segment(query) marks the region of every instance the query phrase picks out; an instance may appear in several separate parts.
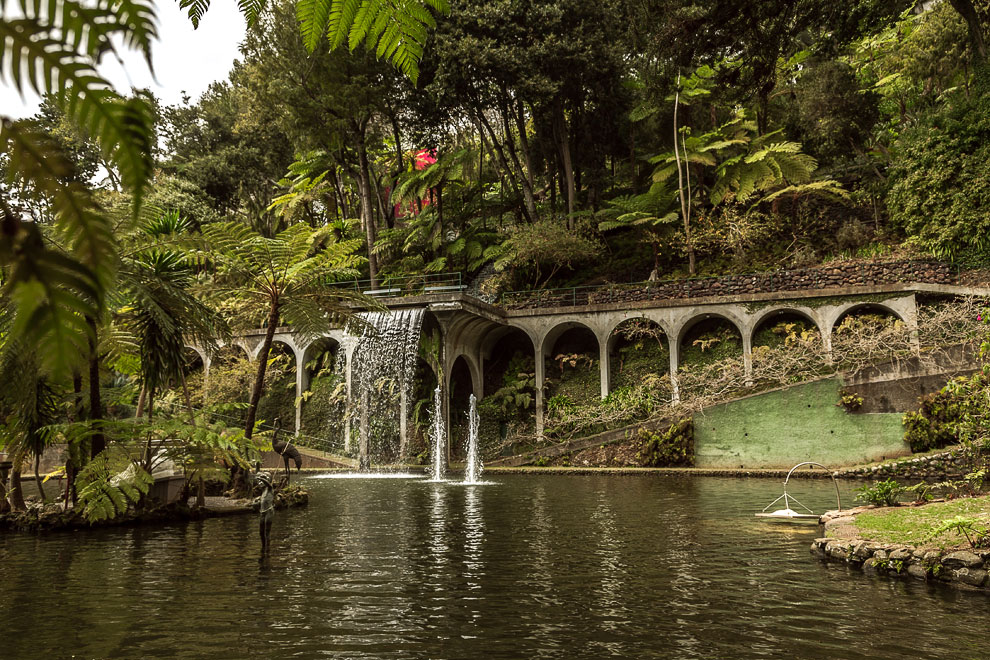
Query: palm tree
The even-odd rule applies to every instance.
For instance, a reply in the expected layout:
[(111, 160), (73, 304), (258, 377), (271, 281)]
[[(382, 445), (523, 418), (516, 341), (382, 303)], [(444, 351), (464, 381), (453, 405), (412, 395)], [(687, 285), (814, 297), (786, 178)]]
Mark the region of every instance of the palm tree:
[(194, 282), (194, 273), (188, 253), (178, 247), (177, 238), (191, 229), (191, 223), (173, 211), (151, 216), (131, 238), (132, 249), (123, 252), (119, 272), (119, 286), (115, 296), (118, 303), (117, 324), (132, 337), (140, 356), (143, 398), (138, 407), (146, 400), (149, 419), (152, 415), (155, 393), (171, 379), (184, 382), (184, 350), (187, 342), (192, 341), (209, 350), (230, 333), (226, 325), (216, 312), (189, 292)]
[(264, 317), (266, 333), (257, 358), (258, 365), (245, 422), (245, 435), (250, 440), (254, 430), (258, 405), (262, 395), (270, 351), (276, 329), (285, 320), (299, 335), (313, 337), (333, 325), (349, 319), (352, 313), (346, 302), (367, 304), (366, 298), (354, 290), (332, 286), (336, 282), (356, 278), (365, 259), (353, 253), (360, 247), (360, 240), (336, 240), (330, 228), (313, 229), (304, 224), (295, 224), (269, 238), (242, 224), (227, 222), (204, 226), (202, 245), (207, 258), (212, 260), (216, 269), (211, 289), (214, 295), (244, 305), (248, 312)]

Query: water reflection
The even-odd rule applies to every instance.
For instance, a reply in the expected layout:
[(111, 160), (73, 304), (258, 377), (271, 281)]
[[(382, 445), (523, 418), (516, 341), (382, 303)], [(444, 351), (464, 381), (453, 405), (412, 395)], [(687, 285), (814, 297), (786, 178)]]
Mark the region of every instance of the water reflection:
[[(40, 537), (21, 534), (0, 535), (0, 614), (4, 635), (3, 657), (93, 657), (262, 658), (326, 656), (344, 658), (598, 658), (606, 656), (648, 658), (966, 658), (982, 656), (987, 598), (917, 583), (871, 580), (845, 567), (818, 563), (807, 550), (818, 528), (766, 524), (751, 515), (779, 492), (779, 483), (744, 480), (514, 476), (495, 479), (497, 488), (462, 488), (397, 479), (311, 480), (311, 506), (277, 516), (271, 560), (261, 564), (255, 517), (249, 516), (154, 528), (117, 529)], [(831, 495), (822, 481), (794, 484), (796, 495), (812, 507), (828, 506)]]

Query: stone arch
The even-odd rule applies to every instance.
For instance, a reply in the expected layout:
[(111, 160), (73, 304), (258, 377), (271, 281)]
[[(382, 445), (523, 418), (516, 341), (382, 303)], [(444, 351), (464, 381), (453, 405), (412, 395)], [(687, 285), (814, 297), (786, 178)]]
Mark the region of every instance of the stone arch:
[(474, 392), (477, 369), (468, 355), (460, 354), (451, 361), (449, 371), (447, 375), (447, 402), (450, 413), (449, 418), (448, 431), (450, 454), (456, 456), (462, 453), (463, 440), (467, 433), (467, 415), (470, 397)]
[(243, 350), (248, 360), (253, 362), (256, 358), (260, 347), (260, 343), (258, 346), (252, 347), (249, 343), (242, 339), (236, 339), (226, 345), (221, 345), (220, 348), (235, 347), (239, 348)]
[(839, 305), (833, 309), (829, 319), (828, 325), (829, 335), (834, 334), (835, 330), (843, 319), (847, 316), (851, 314), (860, 312), (865, 309), (873, 309), (878, 310), (887, 315), (893, 316), (906, 324), (910, 325), (911, 319), (907, 318), (903, 310), (899, 310), (887, 301), (881, 302), (861, 301)]
[[(635, 385), (646, 373), (653, 373), (659, 376), (669, 375), (670, 365), (670, 339), (664, 327), (659, 322), (643, 316), (633, 316), (612, 324), (606, 340), (608, 390), (612, 391), (616, 387)], [(633, 360), (637, 365), (627, 374), (626, 363)], [(631, 348), (637, 344), (643, 345), (638, 349)]]
[(459, 362), (466, 366), (467, 370), (467, 379), (462, 384), (468, 387), (471, 392), (480, 400), (484, 394), (483, 390), (480, 366), (474, 356), (464, 352), (459, 352), (449, 361), (450, 367), (447, 377), (448, 385), (454, 377), (454, 370), (457, 366)]
[(346, 385), (346, 351), (336, 336), (326, 335), (315, 338), (303, 348), (301, 358), (297, 363), (296, 376), (297, 433), (313, 438), (317, 438), (333, 446), (343, 447), (345, 443), (345, 431), (348, 427), (347, 410), (347, 401), (337, 401), (332, 395), (340, 383), (339, 378), (343, 378)]
[[(299, 362), (299, 356), (294, 343), (277, 336), (273, 339), (268, 360), (272, 360), (280, 355), (284, 355), (290, 362), (282, 373), (277, 376), (271, 372), (271, 364), (265, 378), (265, 384), (258, 410), (258, 419), (263, 420), (262, 428), (273, 428), (277, 418), (280, 422), (280, 428), (287, 432), (299, 432), (301, 407), (296, 403), (299, 396), (300, 377), (302, 372)], [(254, 354), (257, 361), (260, 349)]]
[(557, 342), (566, 334), (576, 330), (583, 330), (588, 332), (595, 340), (596, 345), (600, 343), (598, 335), (590, 325), (581, 321), (575, 320), (568, 320), (556, 324), (548, 329), (543, 335), (539, 343), (545, 358), (554, 350)]
[[(686, 363), (720, 361), (737, 353), (733, 345), (738, 345), (738, 354), (743, 359), (744, 383), (751, 384), (751, 358), (748, 333), (743, 330), (745, 326), (734, 314), (713, 310), (689, 317), (678, 330), (676, 344), (672, 342), (671, 377), (674, 392), (673, 399), (677, 402), (684, 394), (699, 393), (703, 388), (706, 392), (708, 385), (695, 377), (685, 380), (683, 373)], [(712, 331), (716, 331), (719, 326), (730, 329), (729, 336), (708, 348), (694, 345), (694, 341)]]
[[(606, 394), (607, 385), (601, 382), (602, 371), (601, 354), (601, 341), (592, 327), (579, 321), (566, 321), (556, 325), (547, 332), (542, 343), (541, 349), (545, 372), (550, 380), (550, 395), (566, 395), (574, 404), (583, 405)], [(563, 359), (557, 362), (557, 356), (575, 356), (574, 360)]]
[(762, 310), (752, 318), (749, 331), (751, 340), (751, 345), (755, 346), (758, 333), (769, 324), (787, 320), (799, 320), (807, 322), (818, 331), (819, 341), (824, 341), (824, 335), (821, 320), (816, 313), (806, 308), (786, 306), (781, 305)]
[(745, 332), (746, 324), (743, 320), (732, 313), (724, 310), (713, 310), (695, 314), (684, 320), (671, 336), (676, 336), (676, 343), (680, 349), (685, 338), (694, 328), (700, 324), (713, 319), (720, 319), (728, 323), (734, 328), (741, 338), (745, 338), (748, 334)]
[(512, 326), (501, 326), (487, 333), (481, 341), (480, 355), (483, 376), (482, 393), (486, 397), (502, 387), (506, 371), (511, 361), (521, 355), (527, 372), (535, 372), (535, 357), (536, 343), (533, 336), (523, 328)]
[[(887, 353), (887, 359), (893, 359), (899, 351), (898, 344), (903, 341), (901, 347), (917, 353), (919, 349), (915, 311), (912, 297), (906, 300), (911, 306), (906, 307), (905, 299), (880, 302), (866, 301), (849, 303), (835, 307), (830, 316), (829, 350), (830, 356), (844, 369), (854, 369), (863, 365), (865, 355), (870, 356), (868, 362), (873, 362), (884, 359), (883, 352)], [(874, 327), (867, 327), (856, 333), (839, 333), (845, 321), (854, 316), (867, 316), (871, 314), (894, 319), (902, 324), (901, 329), (880, 324)], [(870, 344), (871, 340), (878, 341), (877, 337), (883, 337), (882, 344)]]
[(183, 347), (196, 353), (206, 369), (210, 361), (210, 356), (206, 349), (194, 344), (186, 343)]
[(822, 376), (830, 370), (831, 359), (829, 351), (830, 345), (827, 335), (823, 335), (820, 315), (808, 308), (780, 305), (761, 311), (754, 319), (750, 330), (749, 353), (747, 365), (747, 384), (775, 385)]
[(183, 386), (187, 389), (194, 407), (205, 405), (205, 401), (209, 370), (210, 358), (207, 352), (196, 346), (188, 344), (184, 347), (183, 356), (185, 381)]

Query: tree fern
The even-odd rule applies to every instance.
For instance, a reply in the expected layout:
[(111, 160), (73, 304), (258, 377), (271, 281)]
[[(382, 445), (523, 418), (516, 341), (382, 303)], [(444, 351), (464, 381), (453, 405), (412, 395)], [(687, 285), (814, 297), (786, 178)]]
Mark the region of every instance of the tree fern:
[[(312, 53), (326, 36), (332, 50), (345, 45), (353, 51), (363, 42), (369, 50), (374, 50), (379, 59), (384, 58), (414, 82), (418, 79), (419, 65), (429, 32), (436, 26), (434, 13), (444, 15), (449, 12), (448, 0), (299, 0), (296, 10), (304, 45)], [(187, 9), (190, 19), (196, 28), (209, 6), (208, 0), (178, 0), (181, 8)], [(238, 5), (250, 26), (254, 24), (264, 7), (264, 0), (238, 0)]]

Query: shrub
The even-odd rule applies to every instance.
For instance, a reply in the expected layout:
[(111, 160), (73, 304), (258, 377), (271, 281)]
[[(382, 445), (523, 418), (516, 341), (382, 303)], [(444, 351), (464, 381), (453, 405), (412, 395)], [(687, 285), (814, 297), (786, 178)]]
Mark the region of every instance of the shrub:
[(842, 406), (847, 412), (854, 412), (860, 409), (864, 403), (864, 399), (861, 395), (843, 390), (840, 393), (840, 402), (838, 405)]
[(872, 485), (865, 485), (856, 489), (857, 495), (856, 500), (865, 502), (877, 506), (896, 506), (898, 503), (898, 498), (901, 492), (905, 490), (896, 480), (888, 479), (888, 480), (876, 482)]
[(643, 466), (654, 467), (689, 466), (693, 465), (694, 456), (693, 435), (693, 422), (691, 418), (683, 418), (660, 431), (652, 432), (641, 428), (639, 432), (640, 446), (637, 458)]
[(990, 378), (986, 369), (970, 377), (960, 377), (950, 382), (938, 392), (920, 398), (920, 409), (916, 412), (909, 412), (904, 415), (905, 440), (914, 452), (922, 452), (961, 442), (968, 442), (986, 435), (983, 421), (990, 410), (986, 395), (986, 389), (990, 384)]

